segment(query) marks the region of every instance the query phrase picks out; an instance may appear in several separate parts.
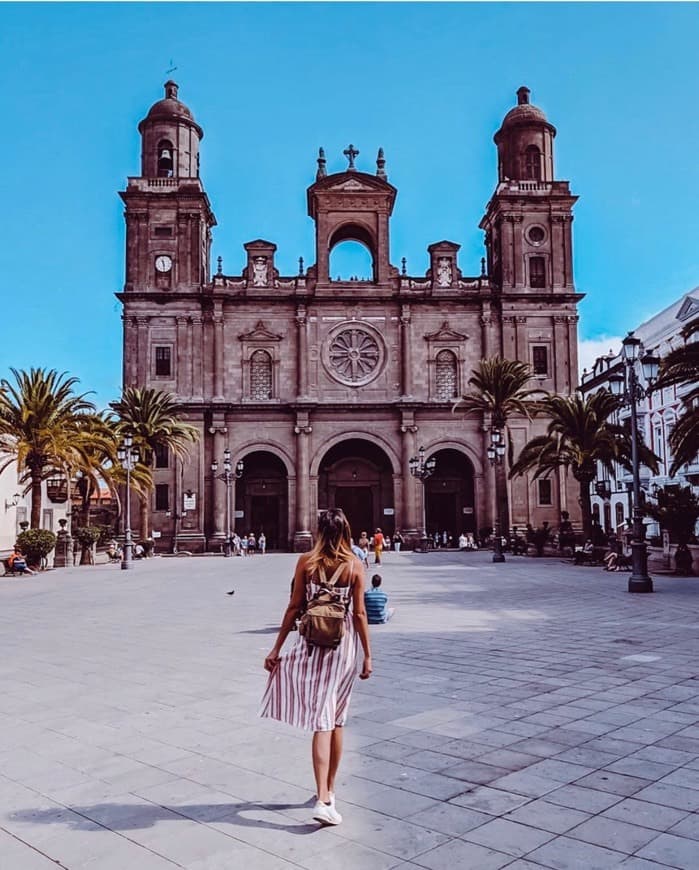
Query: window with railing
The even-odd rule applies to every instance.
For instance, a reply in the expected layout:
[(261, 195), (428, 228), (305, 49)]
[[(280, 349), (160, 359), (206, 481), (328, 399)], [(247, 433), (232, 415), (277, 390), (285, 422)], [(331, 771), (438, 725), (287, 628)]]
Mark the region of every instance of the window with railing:
[(544, 288), (546, 285), (546, 262), (544, 257), (538, 256), (529, 258), (529, 268), (530, 288)]
[(270, 355), (267, 351), (261, 350), (257, 350), (253, 352), (250, 361), (250, 398), (260, 401), (269, 400), (272, 396), (272, 360)]
[(451, 400), (457, 396), (457, 362), (455, 354), (449, 350), (443, 350), (438, 353), (436, 358), (435, 393), (437, 398), (443, 401)]

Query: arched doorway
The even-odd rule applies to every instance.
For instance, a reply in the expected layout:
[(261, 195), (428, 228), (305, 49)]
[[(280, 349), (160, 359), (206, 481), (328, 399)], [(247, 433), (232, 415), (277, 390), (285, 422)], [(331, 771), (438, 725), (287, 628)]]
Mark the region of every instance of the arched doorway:
[(358, 539), (363, 530), (370, 534), (379, 526), (386, 535), (392, 534), (395, 528), (393, 482), (393, 472), (389, 458), (381, 448), (370, 442), (357, 438), (351, 438), (337, 444), (326, 453), (320, 464), (318, 482), (318, 506), (320, 510), (337, 507), (343, 509), (349, 521), (354, 538)]
[(267, 451), (255, 451), (243, 456), (244, 468), (242, 477), (236, 482), (235, 503), (235, 531), (240, 535), (252, 532), (257, 536), (263, 530), (267, 541), (267, 548), (286, 550), (289, 546), (288, 517), (288, 487), (286, 467), (280, 458)]
[(435, 472), (425, 483), (427, 533), (431, 537), (436, 531), (441, 535), (445, 530), (456, 542), (462, 532), (477, 532), (477, 519), (475, 510), (473, 466), (468, 458), (458, 450), (449, 448), (430, 453), (436, 460)]

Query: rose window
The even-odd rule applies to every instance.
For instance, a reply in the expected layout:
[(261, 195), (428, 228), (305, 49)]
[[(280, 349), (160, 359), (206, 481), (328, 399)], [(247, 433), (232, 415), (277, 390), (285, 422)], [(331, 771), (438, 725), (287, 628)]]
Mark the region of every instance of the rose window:
[(384, 358), (384, 351), (380, 339), (366, 328), (351, 327), (342, 329), (330, 337), (325, 349), (324, 362), (330, 374), (336, 379), (348, 385), (359, 386), (368, 383), (378, 375)]

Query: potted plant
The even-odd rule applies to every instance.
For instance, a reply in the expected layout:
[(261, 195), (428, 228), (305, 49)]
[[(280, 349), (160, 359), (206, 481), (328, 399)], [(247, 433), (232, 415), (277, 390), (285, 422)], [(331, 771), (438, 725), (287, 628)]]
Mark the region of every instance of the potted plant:
[(79, 527), (73, 531), (73, 535), (79, 542), (82, 548), (80, 561), (79, 565), (90, 565), (95, 563), (95, 554), (96, 544), (102, 533), (101, 527), (85, 526)]
[(17, 539), (17, 545), (25, 556), (27, 560), (27, 564), (31, 567), (41, 568), (43, 559), (55, 548), (56, 542), (56, 536), (52, 531), (41, 529), (28, 529), (21, 532)]

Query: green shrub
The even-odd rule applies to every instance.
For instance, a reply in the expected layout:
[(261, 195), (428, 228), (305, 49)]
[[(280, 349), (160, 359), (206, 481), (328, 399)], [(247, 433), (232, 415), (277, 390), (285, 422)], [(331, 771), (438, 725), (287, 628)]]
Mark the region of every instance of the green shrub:
[(17, 539), (17, 544), (26, 557), (29, 565), (40, 565), (42, 559), (48, 555), (55, 547), (56, 541), (56, 536), (52, 531), (41, 529), (29, 529), (20, 533)]
[(102, 533), (101, 527), (91, 526), (86, 526), (73, 529), (73, 537), (76, 538), (83, 547), (90, 547), (99, 540)]

